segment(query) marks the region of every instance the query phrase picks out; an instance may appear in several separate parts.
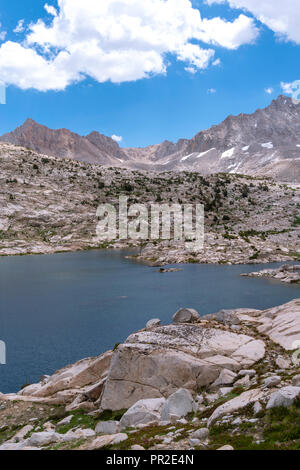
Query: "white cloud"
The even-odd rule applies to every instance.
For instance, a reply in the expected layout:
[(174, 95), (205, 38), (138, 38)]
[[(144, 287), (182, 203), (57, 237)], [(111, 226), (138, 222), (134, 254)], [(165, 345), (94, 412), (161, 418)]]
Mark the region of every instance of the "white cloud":
[(190, 63), (194, 68), (198, 69), (207, 68), (210, 62), (214, 55), (214, 51), (211, 49), (201, 49), (198, 45), (187, 43), (182, 46), (178, 49), (177, 56), (178, 60)]
[(112, 139), (119, 143), (121, 143), (123, 141), (123, 137), (121, 136), (115, 135), (115, 134), (111, 136)]
[(274, 91), (274, 89), (270, 87), (265, 89), (265, 93), (269, 94), (270, 96)]
[(212, 62), (213, 67), (214, 66), (218, 66), (221, 65), (221, 60), (218, 58)]
[[(211, 46), (216, 46), (235, 49), (244, 44), (253, 43), (259, 33), (254, 20), (243, 14), (231, 22), (221, 18), (203, 19), (198, 9), (194, 8), (190, 0), (58, 0), (58, 10), (46, 3), (45, 9), (52, 18), (50, 24), (40, 19), (29, 26), (29, 32), (22, 43), (8, 41), (0, 46), (0, 79), (24, 89), (33, 88), (40, 90), (62, 90), (75, 81), (83, 80), (87, 75), (101, 83), (107, 81), (118, 83), (150, 77), (155, 74), (165, 74), (169, 63), (167, 56), (171, 55), (186, 64), (186, 70), (190, 72), (207, 68), (212, 62), (216, 65), (218, 61), (213, 62), (215, 53)], [(200, 46), (197, 40), (206, 43), (208, 47)]]
[(282, 82), (281, 83), (281, 87), (283, 92), (288, 95), (296, 95), (298, 91), (299, 89), (300, 91), (300, 79), (290, 83)]
[(210, 4), (219, 3), (228, 3), (233, 8), (243, 9), (253, 14), (259, 21), (265, 25), (280, 37), (281, 39), (293, 41), (300, 44), (300, 15), (299, 0), (221, 0), (206, 0), (206, 3)]
[(6, 37), (7, 33), (6, 31), (1, 31), (2, 25), (0, 22), (0, 41), (4, 41)]
[(23, 32), (25, 28), (24, 27), (24, 19), (20, 19), (16, 27), (13, 31), (15, 33), (19, 33)]
[(217, 90), (213, 88), (209, 88), (208, 91), (209, 94), (215, 94)]
[(73, 73), (65, 66), (69, 58), (67, 52), (61, 52), (53, 62), (48, 61), (37, 53), (34, 49), (26, 48), (15, 42), (8, 41), (0, 46), (0, 79), (8, 85), (13, 84), (22, 89), (34, 88), (40, 91), (44, 91), (50, 89), (63, 89), (69, 84), (81, 78), (79, 74)]
[(193, 75), (197, 73), (197, 69), (196, 69), (193, 67), (185, 67), (185, 71)]
[(56, 17), (57, 15), (57, 11), (53, 6), (46, 4), (45, 3), (44, 7), (47, 12), (48, 13), (53, 16)]
[(231, 49), (236, 49), (245, 44), (252, 44), (257, 38), (259, 34), (259, 31), (254, 22), (253, 19), (242, 14), (233, 22), (226, 21), (218, 17), (209, 20), (205, 18), (202, 22), (201, 32), (197, 33), (197, 38), (209, 44), (222, 46)]

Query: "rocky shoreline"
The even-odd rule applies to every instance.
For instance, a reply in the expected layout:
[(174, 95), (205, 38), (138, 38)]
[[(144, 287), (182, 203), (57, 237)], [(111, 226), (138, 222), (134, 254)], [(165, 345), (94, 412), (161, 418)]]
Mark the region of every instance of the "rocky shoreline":
[(284, 283), (295, 284), (300, 283), (300, 265), (284, 265), (277, 269), (267, 269), (257, 272), (242, 274), (241, 276), (249, 277), (268, 278), (280, 281)]
[[(299, 187), (291, 184), (275, 182), (271, 179), (223, 173), (205, 176), (192, 172), (171, 172), (157, 173), (144, 170), (136, 171), (119, 168), (112, 168), (42, 155), (21, 147), (0, 143), (0, 179), (2, 191), (0, 191), (0, 256), (55, 253), (107, 248), (122, 249), (134, 248), (140, 251), (136, 258), (154, 266), (165, 266), (169, 264), (194, 263), (237, 264), (283, 262), (298, 260), (300, 255), (299, 230), (300, 221), (298, 208), (300, 203)], [(185, 249), (185, 242), (176, 242), (172, 240), (147, 240), (139, 241), (125, 240), (101, 243), (96, 238), (96, 229), (98, 221), (96, 214), (99, 205), (108, 203), (117, 208), (120, 196), (126, 196), (129, 204), (142, 204), (149, 209), (152, 204), (203, 204), (205, 211), (205, 232), (204, 249), (198, 252), (190, 252)]]
[(175, 314), (171, 325), (161, 326), (158, 318), (149, 322), (144, 330), (134, 333), (122, 344), (96, 358), (88, 358), (48, 376), (42, 377), (40, 382), (26, 387), (17, 394), (0, 395), (0, 450), (52, 450), (75, 449), (86, 450), (109, 449), (140, 450), (175, 450), (233, 449), (299, 449), (300, 391), (300, 298), (290, 303), (263, 311), (250, 309), (226, 310), (202, 317), (194, 310), (189, 308), (181, 309)]

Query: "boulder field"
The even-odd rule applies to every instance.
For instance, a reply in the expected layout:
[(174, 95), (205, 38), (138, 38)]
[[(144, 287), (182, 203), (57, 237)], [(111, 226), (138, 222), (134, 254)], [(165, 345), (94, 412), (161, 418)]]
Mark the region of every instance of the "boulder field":
[[(158, 319), (149, 321), (146, 328), (129, 336), (127, 340), (113, 351), (109, 351), (96, 358), (89, 358), (60, 370), (50, 377), (44, 376), (39, 383), (28, 386), (16, 394), (0, 395), (0, 412), (17, 401), (25, 406), (60, 406), (64, 411), (65, 417), (60, 423), (38, 432), (35, 425), (15, 441), (10, 439), (3, 442), (0, 429), (0, 450), (19, 448), (49, 448), (54, 442), (65, 445), (77, 439), (84, 440), (83, 448), (92, 449), (128, 445), (142, 447), (138, 438), (139, 432), (155, 427), (164, 433), (163, 439), (156, 438), (153, 448), (196, 448), (203, 442), (209, 447), (211, 429), (224, 422), (240, 427), (250, 418), (243, 415), (243, 410), (252, 410), (249, 425), (259, 426), (259, 416), (271, 412), (275, 408), (287, 408), (298, 406), (300, 393), (299, 367), (300, 363), (300, 300), (296, 299), (288, 304), (262, 311), (248, 309), (226, 310), (201, 317), (195, 310), (187, 308), (178, 310), (173, 318), (173, 324), (163, 326)], [(82, 413), (93, 418), (95, 426), (91, 429), (72, 428), (75, 413)], [(179, 433), (180, 425), (185, 430), (180, 447), (176, 442), (181, 442)], [(68, 433), (59, 434), (59, 428), (68, 426)], [(131, 428), (136, 429), (136, 433), (126, 431)], [(173, 424), (175, 430), (168, 431)], [(228, 445), (233, 441), (219, 444)]]

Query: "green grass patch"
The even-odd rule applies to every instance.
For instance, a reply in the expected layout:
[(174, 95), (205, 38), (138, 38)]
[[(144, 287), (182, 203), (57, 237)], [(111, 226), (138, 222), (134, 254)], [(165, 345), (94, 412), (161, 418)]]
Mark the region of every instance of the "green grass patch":
[(79, 427), (82, 429), (95, 429), (96, 426), (100, 419), (86, 414), (85, 415), (84, 411), (79, 410), (72, 413), (72, 418), (69, 424), (64, 425), (60, 426), (57, 428), (57, 432), (61, 434), (65, 434), (72, 429)]

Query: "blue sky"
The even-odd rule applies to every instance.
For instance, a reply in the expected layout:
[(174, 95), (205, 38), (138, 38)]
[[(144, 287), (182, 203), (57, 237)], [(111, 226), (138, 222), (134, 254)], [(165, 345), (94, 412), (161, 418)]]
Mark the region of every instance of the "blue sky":
[[(286, 84), (285, 91), (291, 88), (287, 85), (300, 78), (300, 15), (296, 0), (279, 1), (233, 0), (214, 0), (200, 1), (176, 0), (182, 9), (173, 16), (174, 0), (167, 0), (169, 23), (161, 22), (159, 8), (166, 8), (164, 0), (152, 0), (155, 10), (145, 11), (143, 0), (110, 0), (112, 7), (109, 14), (99, 10), (96, 16), (101, 24), (101, 35), (92, 12), (93, 0), (71, 0), (60, 0), (60, 10), (56, 1), (49, 0), (47, 9), (43, 0), (0, 0), (0, 79), (7, 84), (7, 105), (0, 105), (0, 134), (10, 131), (30, 117), (52, 128), (66, 128), (84, 135), (95, 130), (110, 136), (122, 136), (121, 146), (145, 146), (167, 140), (175, 141), (182, 137), (190, 138), (199, 131), (218, 123), (230, 114), (249, 113), (266, 106), (282, 92), (282, 83)], [(127, 18), (141, 19), (140, 37), (136, 32), (136, 23), (131, 23)], [(121, 29), (119, 12), (121, 8), (127, 19)], [(285, 2), (286, 24), (277, 24), (282, 17)], [(198, 9), (201, 14), (202, 27), (198, 29)], [(81, 5), (87, 5), (84, 18)], [(177, 28), (177, 18), (184, 22)], [(149, 35), (147, 20), (152, 28)], [(195, 32), (188, 37), (191, 27)], [(217, 17), (221, 22), (215, 23)]]

